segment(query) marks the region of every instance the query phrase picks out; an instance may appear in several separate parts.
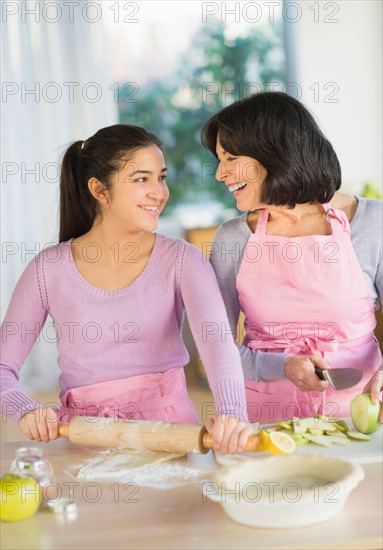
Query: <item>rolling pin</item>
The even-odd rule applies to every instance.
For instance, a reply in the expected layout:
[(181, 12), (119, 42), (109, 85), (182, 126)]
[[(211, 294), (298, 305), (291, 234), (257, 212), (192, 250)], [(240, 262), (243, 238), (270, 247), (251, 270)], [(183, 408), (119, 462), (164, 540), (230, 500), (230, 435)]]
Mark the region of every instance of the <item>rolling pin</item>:
[[(67, 437), (73, 444), (89, 446), (125, 448), (135, 450), (149, 450), (158, 451), (203, 454), (207, 453), (209, 449), (213, 448), (213, 439), (204, 426), (189, 424), (166, 423), (166, 422), (93, 417), (77, 417), (68, 424), (59, 424), (59, 435)], [(259, 446), (259, 435), (250, 435), (244, 451), (257, 451)]]

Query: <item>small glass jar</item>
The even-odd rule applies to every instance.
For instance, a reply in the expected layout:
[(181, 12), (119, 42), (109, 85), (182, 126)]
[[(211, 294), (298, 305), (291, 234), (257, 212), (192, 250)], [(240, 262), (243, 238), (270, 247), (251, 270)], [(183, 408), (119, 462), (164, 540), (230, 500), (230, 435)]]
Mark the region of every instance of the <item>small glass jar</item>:
[(44, 458), (42, 449), (38, 447), (21, 447), (15, 451), (15, 457), (11, 465), (10, 473), (24, 477), (30, 477), (35, 479), (40, 485), (41, 489), (48, 483), (52, 482), (53, 478), (53, 469), (48, 460)]

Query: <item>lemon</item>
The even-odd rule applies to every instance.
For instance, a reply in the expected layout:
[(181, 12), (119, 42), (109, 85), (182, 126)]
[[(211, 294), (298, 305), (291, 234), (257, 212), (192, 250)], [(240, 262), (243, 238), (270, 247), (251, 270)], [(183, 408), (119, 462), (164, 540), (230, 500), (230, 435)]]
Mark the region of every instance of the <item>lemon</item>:
[(295, 450), (296, 444), (294, 440), (287, 433), (275, 431), (268, 432), (267, 430), (262, 430), (259, 434), (259, 442), (258, 451), (267, 451), (271, 454), (287, 454), (291, 453)]
[(269, 437), (270, 433), (265, 430), (261, 430), (258, 435), (259, 437), (259, 443), (258, 450), (260, 451), (264, 451), (268, 450)]
[(293, 440), (291, 436), (285, 433), (275, 432), (271, 432), (268, 439), (266, 449), (270, 454), (287, 454), (291, 453), (295, 450), (296, 444), (294, 440)]

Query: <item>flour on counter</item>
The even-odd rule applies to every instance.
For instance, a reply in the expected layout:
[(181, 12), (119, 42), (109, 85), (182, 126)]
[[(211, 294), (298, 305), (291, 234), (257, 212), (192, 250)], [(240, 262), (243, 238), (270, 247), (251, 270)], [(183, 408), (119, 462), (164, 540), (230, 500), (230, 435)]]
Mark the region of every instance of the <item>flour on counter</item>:
[(185, 456), (183, 453), (171, 453), (143, 450), (122, 450), (108, 449), (98, 453), (84, 464), (72, 466), (67, 472), (80, 480), (116, 481), (123, 483), (136, 483), (137, 485), (161, 489), (170, 488), (207, 480), (209, 476), (207, 469), (191, 466), (184, 460), (175, 460)]

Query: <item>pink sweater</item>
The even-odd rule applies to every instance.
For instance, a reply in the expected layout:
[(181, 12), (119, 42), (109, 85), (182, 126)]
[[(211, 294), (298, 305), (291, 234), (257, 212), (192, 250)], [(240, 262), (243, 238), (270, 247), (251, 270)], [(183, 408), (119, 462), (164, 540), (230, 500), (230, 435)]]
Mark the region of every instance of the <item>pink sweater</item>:
[(78, 271), (73, 260), (70, 241), (48, 248), (41, 252), (28, 264), (15, 289), (1, 329), (2, 346), (1, 369), (1, 400), (3, 413), (17, 421), (25, 413), (40, 406), (23, 392), (18, 383), (19, 373), (49, 314), (50, 318), (43, 332), (50, 341), (55, 338), (58, 345), (61, 395), (73, 388), (150, 373), (158, 373), (186, 365), (190, 359), (180, 334), (185, 309), (193, 335), (208, 377), (218, 412), (239, 415), (247, 421), (244, 380), (239, 353), (228, 330), (229, 323), (213, 269), (200, 250), (184, 241), (169, 238), (157, 234), (153, 251), (145, 269), (133, 283), (122, 289), (110, 291), (100, 289), (87, 282)]

